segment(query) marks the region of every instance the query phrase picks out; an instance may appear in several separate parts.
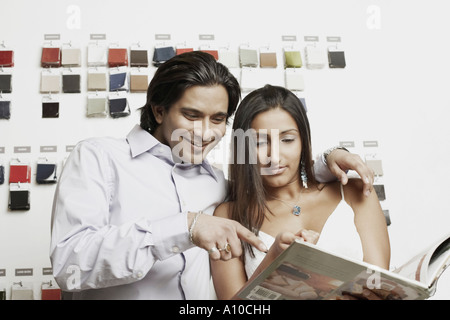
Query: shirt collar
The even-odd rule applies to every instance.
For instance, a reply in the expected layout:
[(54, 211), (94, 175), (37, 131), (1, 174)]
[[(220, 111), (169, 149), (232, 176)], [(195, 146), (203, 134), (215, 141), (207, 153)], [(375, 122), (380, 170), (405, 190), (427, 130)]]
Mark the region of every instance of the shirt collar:
[[(157, 146), (161, 146), (168, 147), (160, 142), (152, 135), (143, 129), (139, 125), (135, 125), (135, 127), (131, 130), (126, 139), (130, 147), (131, 152), (131, 156), (134, 158), (144, 153), (153, 149)], [(206, 158), (201, 164), (200, 173), (208, 173), (217, 181), (219, 180), (213, 168)], [(172, 153), (170, 152), (171, 160), (172, 164), (176, 164), (173, 160)]]

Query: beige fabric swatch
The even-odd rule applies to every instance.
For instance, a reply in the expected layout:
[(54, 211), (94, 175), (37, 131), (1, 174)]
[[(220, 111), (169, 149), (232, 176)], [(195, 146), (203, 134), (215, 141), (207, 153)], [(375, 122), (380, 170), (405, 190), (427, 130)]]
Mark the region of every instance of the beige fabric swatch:
[(107, 99), (104, 97), (90, 97), (88, 98), (87, 109), (87, 117), (106, 117), (106, 113)]
[(81, 66), (81, 50), (78, 48), (63, 48), (62, 51), (62, 56), (61, 60), (62, 66), (67, 67), (77, 67)]
[(277, 66), (277, 60), (276, 53), (274, 52), (261, 52), (260, 55), (260, 67), (263, 68), (276, 68)]
[(60, 92), (61, 88), (61, 75), (59, 74), (48, 73), (47, 71), (43, 71), (41, 74), (41, 87), (40, 89), (41, 93), (51, 93), (49, 92), (55, 93)]
[(131, 74), (130, 79), (130, 91), (133, 92), (146, 92), (148, 88), (148, 75), (139, 75)]
[(92, 72), (88, 73), (88, 90), (94, 91), (96, 90), (103, 91), (107, 90), (107, 77), (106, 73), (96, 72)]

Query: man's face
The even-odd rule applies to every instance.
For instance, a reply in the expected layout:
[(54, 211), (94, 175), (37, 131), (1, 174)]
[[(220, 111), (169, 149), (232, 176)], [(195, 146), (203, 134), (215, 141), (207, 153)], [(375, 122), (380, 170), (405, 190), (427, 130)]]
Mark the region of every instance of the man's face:
[(206, 157), (208, 153), (220, 140), (224, 136), (226, 129), (226, 125), (228, 105), (228, 95), (226, 89), (220, 85), (214, 86), (196, 86), (186, 89), (182, 97), (166, 111), (161, 107), (154, 107), (153, 111), (159, 125), (154, 134), (157, 139), (171, 148), (174, 156), (179, 158), (185, 162), (192, 163), (201, 163)]

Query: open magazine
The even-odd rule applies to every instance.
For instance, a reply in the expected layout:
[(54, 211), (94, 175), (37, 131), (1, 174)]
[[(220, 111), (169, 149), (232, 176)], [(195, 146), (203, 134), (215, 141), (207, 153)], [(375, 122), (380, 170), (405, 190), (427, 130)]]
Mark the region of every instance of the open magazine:
[(352, 298), (373, 299), (412, 300), (427, 299), (435, 293), (438, 278), (450, 263), (450, 234), (397, 269), (389, 271), (367, 263), (347, 258), (322, 249), (312, 244), (301, 241), (295, 241), (259, 275), (245, 286), (236, 296), (241, 299), (258, 300), (276, 300), (347, 299)]

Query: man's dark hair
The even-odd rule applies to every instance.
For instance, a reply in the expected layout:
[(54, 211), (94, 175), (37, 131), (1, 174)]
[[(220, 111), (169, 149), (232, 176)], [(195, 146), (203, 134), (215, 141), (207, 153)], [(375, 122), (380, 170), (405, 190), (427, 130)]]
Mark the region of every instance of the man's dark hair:
[(182, 97), (186, 89), (195, 86), (208, 86), (223, 85), (228, 94), (228, 99), (227, 122), (231, 115), (235, 112), (241, 96), (241, 92), (239, 84), (237, 80), (230, 72), (227, 67), (217, 61), (211, 54), (199, 51), (194, 51), (181, 54), (174, 57), (159, 66), (150, 83), (147, 92), (147, 100), (145, 105), (141, 109), (140, 127), (153, 134), (158, 125), (152, 110), (152, 106), (158, 106), (163, 107), (167, 110)]

